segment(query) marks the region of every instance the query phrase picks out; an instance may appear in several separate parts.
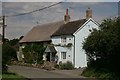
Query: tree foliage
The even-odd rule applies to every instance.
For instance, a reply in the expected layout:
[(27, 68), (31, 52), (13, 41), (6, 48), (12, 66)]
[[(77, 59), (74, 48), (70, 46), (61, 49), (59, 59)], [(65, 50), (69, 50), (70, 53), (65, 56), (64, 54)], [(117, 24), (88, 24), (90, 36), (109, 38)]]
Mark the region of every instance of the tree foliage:
[[(6, 66), (4, 65), (9, 64), (10, 64), (11, 60), (12, 59), (17, 60), (16, 47), (18, 48), (18, 45), (17, 45), (19, 40), (21, 39), (16, 39), (18, 38), (10, 40), (6, 38), (5, 37), (5, 41), (4, 44), (0, 45), (1, 47), (2, 45), (2, 66), (3, 70)], [(17, 46), (15, 46), (16, 44)]]
[(16, 59), (17, 57), (16, 58), (16, 53), (15, 49), (11, 47), (11, 46), (7, 44), (3, 44), (2, 47), (2, 62), (3, 64), (7, 64), (10, 60), (11, 59)]
[(28, 46), (27, 44), (23, 50), (24, 55), (25, 57), (25, 61), (28, 63), (34, 63), (36, 60), (38, 64), (42, 59), (42, 58), (45, 48), (43, 45), (44, 44), (29, 44)]
[(10, 46), (14, 46), (19, 43), (19, 41), (25, 36), (20, 36), (20, 38), (15, 38), (10, 40), (5, 38), (5, 43), (9, 44)]
[(100, 29), (98, 30), (93, 30), (93, 32), (91, 33), (92, 34), (87, 37), (89, 38), (86, 38), (83, 44), (83, 49), (87, 52), (85, 53), (89, 56), (90, 60), (90, 65), (88, 66), (96, 67), (94, 68), (100, 69), (102, 68), (108, 70), (108, 71), (112, 71), (117, 73), (118, 72), (119, 74), (120, 66), (118, 65), (118, 61), (120, 61), (120, 17), (119, 17), (112, 19), (108, 19), (104, 20), (100, 26)]
[(17, 59), (16, 53), (15, 49), (11, 47), (11, 46), (7, 44), (3, 44), (2, 47), (2, 66), (3, 72), (5, 68), (6, 70), (5, 66), (6, 68), (6, 64), (10, 64), (11, 59)]
[(12, 46), (16, 45), (18, 43), (19, 39), (11, 39), (13, 40), (9, 40), (8, 44)]

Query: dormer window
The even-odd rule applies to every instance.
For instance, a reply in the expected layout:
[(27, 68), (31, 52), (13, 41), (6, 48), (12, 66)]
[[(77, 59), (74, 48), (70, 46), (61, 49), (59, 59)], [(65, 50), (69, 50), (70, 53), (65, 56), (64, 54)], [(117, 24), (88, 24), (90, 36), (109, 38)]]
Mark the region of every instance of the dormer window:
[(66, 37), (65, 36), (61, 36), (61, 42), (64, 43), (67, 41)]

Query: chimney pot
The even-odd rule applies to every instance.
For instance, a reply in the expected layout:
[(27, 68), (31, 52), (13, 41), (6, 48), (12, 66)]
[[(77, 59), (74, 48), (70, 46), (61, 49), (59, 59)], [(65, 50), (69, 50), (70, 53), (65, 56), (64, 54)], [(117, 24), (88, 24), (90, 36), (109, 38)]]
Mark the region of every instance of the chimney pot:
[(68, 15), (68, 9), (66, 9), (66, 15)]

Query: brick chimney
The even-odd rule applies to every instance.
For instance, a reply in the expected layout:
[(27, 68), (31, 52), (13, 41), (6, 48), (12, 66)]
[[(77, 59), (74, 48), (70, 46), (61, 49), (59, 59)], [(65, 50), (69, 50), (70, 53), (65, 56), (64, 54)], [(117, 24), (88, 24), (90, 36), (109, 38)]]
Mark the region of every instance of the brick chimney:
[(67, 23), (70, 21), (70, 17), (68, 13), (68, 9), (66, 9), (66, 12), (64, 16), (64, 22)]
[(86, 19), (89, 20), (87, 19), (92, 18), (92, 11), (89, 7), (86, 11)]

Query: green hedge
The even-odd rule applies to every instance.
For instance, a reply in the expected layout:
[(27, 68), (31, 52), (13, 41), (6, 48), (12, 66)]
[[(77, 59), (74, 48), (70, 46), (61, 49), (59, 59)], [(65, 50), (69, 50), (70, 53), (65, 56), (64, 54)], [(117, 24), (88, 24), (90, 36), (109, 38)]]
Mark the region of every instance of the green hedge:
[(98, 79), (96, 80), (120, 80), (119, 76), (117, 76), (112, 72), (108, 72), (104, 70), (99, 70), (101, 69), (97, 70), (92, 68), (86, 68), (81, 75), (87, 77), (94, 77)]
[(74, 64), (73, 66), (72, 62), (68, 61), (65, 63), (60, 63), (59, 66), (60, 69), (70, 70), (74, 69)]

